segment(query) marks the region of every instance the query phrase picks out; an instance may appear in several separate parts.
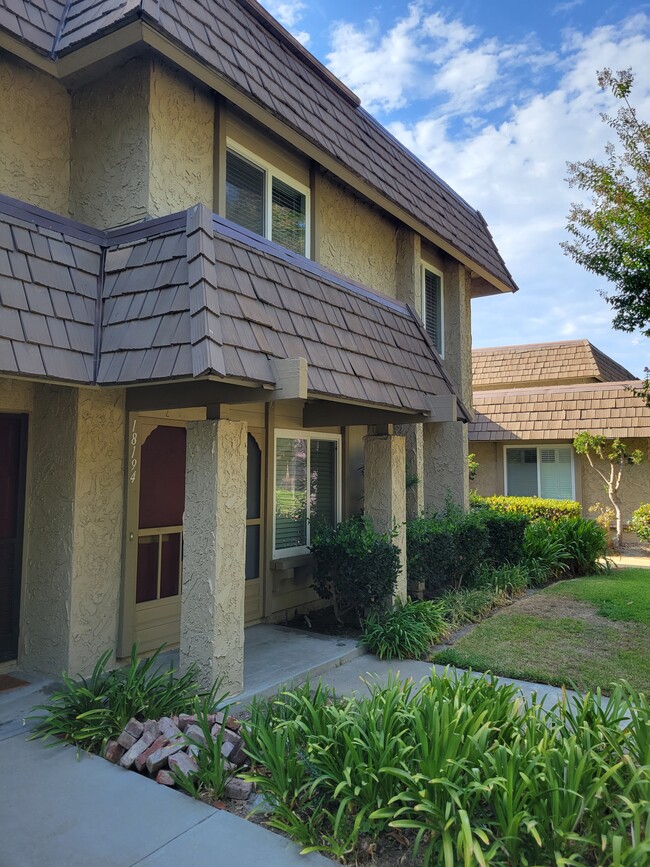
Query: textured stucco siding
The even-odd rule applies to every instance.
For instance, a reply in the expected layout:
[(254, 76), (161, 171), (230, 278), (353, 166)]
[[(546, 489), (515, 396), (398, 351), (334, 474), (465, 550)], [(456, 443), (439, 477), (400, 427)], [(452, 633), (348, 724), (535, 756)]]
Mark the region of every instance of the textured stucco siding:
[(15, 379), (0, 377), (0, 412), (21, 413), (31, 411), (33, 406), (33, 391), (34, 387), (32, 383)]
[(39, 384), (35, 386), (29, 434), (29, 477), (27, 493), (27, 527), (19, 658), (22, 667), (56, 675), (65, 670), (74, 674), (89, 671), (104, 650), (115, 649), (121, 572), (124, 435), (124, 397), (118, 390), (94, 391)]
[(202, 203), (213, 209), (213, 195), (214, 101), (205, 90), (158, 61), (154, 61), (151, 69), (149, 119), (149, 150), (150, 154), (148, 212), (151, 217), (163, 216)]
[(37, 71), (7, 54), (0, 54), (0, 122), (2, 126), (0, 157), (0, 193), (19, 199), (63, 215), (68, 215), (70, 180), (70, 97), (64, 86), (50, 77)]
[(74, 517), (73, 582), (70, 603), (70, 623), (69, 668), (73, 671), (88, 671), (101, 653), (116, 646), (119, 598), (121, 581), (122, 529), (124, 502), (124, 481), (125, 423), (124, 392), (111, 389), (99, 391), (81, 391), (78, 398), (75, 502)]
[(349, 189), (332, 181), (329, 177), (322, 177), (317, 202), (320, 243), (314, 257), (324, 265), (350, 278), (391, 296), (396, 297), (396, 224), (353, 195)]
[(208, 420), (187, 423), (186, 506), (184, 520), (184, 542), (180, 656), (182, 669), (196, 662), (201, 683), (209, 688), (216, 677), (223, 676), (223, 687), (235, 695), (243, 689), (244, 614), (245, 592), (245, 545), (247, 434), (245, 422), (225, 420), (217, 421)]
[(469, 451), (474, 454), (479, 467), (474, 480), (470, 484), (471, 489), (476, 491), (480, 496), (489, 496), (503, 493), (503, 479), (497, 459), (498, 451), (501, 447), (495, 443), (469, 441)]
[(71, 212), (74, 219), (102, 228), (127, 224), (147, 217), (149, 159), (148, 106), (151, 62), (144, 58), (132, 60), (100, 80), (83, 85), (72, 96), (72, 163)]
[(69, 622), (69, 603), (71, 590), (74, 529), (75, 468), (77, 431), (77, 390), (70, 388), (37, 384), (34, 389), (33, 413), (31, 418), (29, 450), (29, 480), (27, 492), (27, 508), (28, 514), (26, 540), (27, 554), (23, 579), (23, 599), (21, 609), (19, 663), (27, 669), (59, 674), (68, 668)]
[(371, 518), (376, 530), (381, 533), (389, 533), (396, 532), (393, 542), (400, 550), (401, 571), (398, 577), (395, 595), (405, 601), (407, 594), (406, 538), (406, 491), (405, 478), (406, 458), (405, 441), (403, 437), (392, 435), (367, 435), (364, 441), (365, 458), (364, 471), (364, 513)]
[[(631, 466), (625, 466), (621, 486), (622, 511), (624, 521), (629, 521), (633, 512), (637, 509), (640, 504), (650, 502), (650, 441), (646, 439), (624, 440), (631, 450), (640, 449), (644, 455), (644, 460), (641, 465)], [(609, 501), (603, 480), (589, 465), (585, 456), (579, 456), (582, 479), (582, 497), (583, 513), (587, 516), (593, 517), (593, 513), (588, 512), (589, 507), (597, 503), (609, 507)], [(602, 464), (596, 460), (594, 465), (607, 472), (609, 464)]]

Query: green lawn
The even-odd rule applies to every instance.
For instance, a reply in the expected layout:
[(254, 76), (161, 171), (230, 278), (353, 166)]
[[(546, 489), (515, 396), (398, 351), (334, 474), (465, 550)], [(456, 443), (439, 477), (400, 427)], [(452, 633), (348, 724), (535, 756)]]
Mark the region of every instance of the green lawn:
[(550, 684), (573, 686), (582, 690), (600, 687), (607, 692), (613, 681), (624, 678), (637, 688), (650, 692), (650, 569), (635, 569), (616, 570), (609, 575), (590, 577), (563, 582), (521, 600), (483, 621), (451, 648), (434, 655), (434, 662)]

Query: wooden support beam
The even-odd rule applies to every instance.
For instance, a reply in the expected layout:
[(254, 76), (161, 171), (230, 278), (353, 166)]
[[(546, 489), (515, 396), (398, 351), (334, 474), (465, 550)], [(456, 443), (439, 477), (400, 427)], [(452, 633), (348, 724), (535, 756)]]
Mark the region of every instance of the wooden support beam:
[(323, 400), (306, 403), (303, 410), (303, 427), (308, 428), (319, 428), (331, 426), (369, 425), (403, 424), (414, 424), (429, 420), (428, 416), (423, 413), (405, 413), (382, 408), (348, 404), (340, 402)]
[(155, 385), (127, 387), (126, 398), (127, 411), (133, 412), (209, 406), (214, 407), (223, 403), (231, 404), (255, 402), (266, 402), (273, 399), (274, 391), (270, 388), (241, 386), (208, 380), (197, 380)]
[(295, 358), (275, 359), (272, 362), (273, 369), (276, 382), (276, 386), (272, 393), (272, 400), (278, 400), (299, 399), (306, 400), (308, 395), (308, 370), (307, 359), (300, 357)]

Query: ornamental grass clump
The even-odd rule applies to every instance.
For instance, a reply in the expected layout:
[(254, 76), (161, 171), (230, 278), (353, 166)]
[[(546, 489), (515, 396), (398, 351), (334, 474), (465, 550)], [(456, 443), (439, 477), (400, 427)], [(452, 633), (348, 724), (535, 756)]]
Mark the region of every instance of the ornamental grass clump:
[(650, 710), (646, 696), (619, 682), (606, 704), (599, 693), (563, 699), (550, 709), (535, 701), (525, 702), (516, 687), (466, 673), (456, 678), (447, 672), (418, 686), (392, 677), (385, 686), (370, 680), (367, 694), (341, 700), (319, 687), (313, 695), (308, 688), (284, 692), (254, 711), (245, 735), (247, 751), (255, 766), (249, 775), (272, 809), (267, 823), (296, 839), (305, 851), (322, 851), (346, 864), (355, 864), (367, 851), (380, 852), (389, 834), (394, 857), (395, 840), (402, 840), (404, 856), (428, 867), (464, 865), (530, 865), (585, 865), (637, 867), (650, 863)]
[(196, 697), (202, 697), (214, 707), (222, 699), (217, 696), (219, 683), (210, 691), (202, 690), (198, 684), (196, 668), (192, 666), (182, 675), (178, 675), (171, 666), (166, 669), (159, 658), (164, 647), (159, 648), (148, 659), (138, 660), (137, 645), (133, 645), (129, 665), (120, 668), (108, 669), (108, 664), (113, 651), (106, 651), (97, 662), (90, 677), (75, 680), (67, 674), (63, 674), (63, 688), (53, 693), (49, 702), (32, 708), (30, 719), (36, 723), (32, 738), (56, 737), (91, 752), (102, 752), (108, 740), (118, 736), (132, 717), (141, 720), (156, 719), (184, 712), (193, 705)]
[(404, 603), (398, 600), (394, 608), (387, 610), (376, 610), (371, 612), (364, 622), (364, 631), (359, 643), (382, 660), (391, 659), (419, 659), (448, 631), (441, 604), (430, 601), (419, 602), (410, 600)]

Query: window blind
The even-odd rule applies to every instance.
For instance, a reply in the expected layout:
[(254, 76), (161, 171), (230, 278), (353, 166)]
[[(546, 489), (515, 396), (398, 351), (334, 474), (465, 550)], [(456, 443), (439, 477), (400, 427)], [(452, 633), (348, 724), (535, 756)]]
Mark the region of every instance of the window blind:
[(310, 443), (310, 518), (312, 526), (321, 523), (331, 526), (336, 523), (336, 443), (332, 441), (312, 439)]
[(537, 452), (535, 448), (530, 449), (518, 448), (508, 448), (507, 453), (506, 467), (507, 477), (507, 494), (511, 496), (537, 496), (538, 492), (537, 479)]
[(442, 328), (441, 305), (441, 280), (440, 276), (425, 268), (424, 273), (424, 297), (423, 301), (424, 315), (424, 322), (427, 332), (431, 338), (438, 352), (442, 352)]
[(541, 494), (542, 498), (559, 499), (572, 499), (572, 482), (571, 449), (567, 448), (540, 448), (540, 472)]
[(305, 255), (306, 223), (306, 196), (277, 178), (273, 177), (272, 182), (272, 240), (301, 255)]
[(226, 156), (226, 218), (261, 236), (265, 234), (264, 204), (265, 171), (229, 150)]

